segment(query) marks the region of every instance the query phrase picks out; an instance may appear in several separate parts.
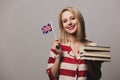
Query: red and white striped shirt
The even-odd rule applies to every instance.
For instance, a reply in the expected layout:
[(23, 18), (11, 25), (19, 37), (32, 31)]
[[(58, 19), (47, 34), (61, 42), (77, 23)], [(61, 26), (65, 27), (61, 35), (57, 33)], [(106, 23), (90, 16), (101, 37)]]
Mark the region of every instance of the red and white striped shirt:
[[(59, 71), (58, 78), (59, 76), (58, 80), (86, 80), (87, 78), (86, 73), (87, 75), (87, 65), (84, 60), (81, 60), (80, 57), (80, 51), (77, 52), (79, 53), (75, 56), (70, 46), (68, 45), (61, 45), (61, 47), (63, 51), (63, 57), (62, 57)], [(56, 57), (55, 51), (51, 49), (50, 54), (48, 61), (47, 73), (49, 77), (50, 80), (53, 80), (51, 69), (51, 68), (53, 65), (55, 61), (55, 55)]]

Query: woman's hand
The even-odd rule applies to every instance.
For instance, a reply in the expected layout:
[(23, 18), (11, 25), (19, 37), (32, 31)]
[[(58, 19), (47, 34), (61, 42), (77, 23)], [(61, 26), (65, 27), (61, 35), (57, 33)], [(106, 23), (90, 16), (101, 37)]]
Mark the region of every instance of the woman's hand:
[(55, 40), (54, 42), (53, 40), (52, 49), (56, 51), (54, 52), (58, 55), (55, 57), (61, 57), (62, 55), (62, 53), (61, 44), (59, 40)]

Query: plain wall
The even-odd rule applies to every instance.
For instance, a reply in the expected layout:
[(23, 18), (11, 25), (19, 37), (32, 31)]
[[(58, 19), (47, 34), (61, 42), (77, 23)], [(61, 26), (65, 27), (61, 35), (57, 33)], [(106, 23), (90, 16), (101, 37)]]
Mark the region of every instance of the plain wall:
[(82, 13), (84, 17), (86, 26), (87, 39), (97, 42), (100, 45), (110, 46), (111, 48), (111, 53), (110, 51), (111, 58), (111, 62), (107, 62), (103, 63), (102, 68), (102, 76), (101, 80), (119, 80), (120, 78), (120, 62), (119, 64), (120, 58), (119, 48), (120, 42), (120, 1), (118, 0), (42, 0), (0, 0), (0, 80), (48, 80), (48, 78), (46, 75), (46, 69), (49, 53), (50, 48), (53, 40), (54, 40), (54, 36), (52, 32), (46, 35), (42, 34), (41, 27), (46, 24), (51, 20), (52, 22), (57, 36), (58, 34), (58, 15), (60, 11), (64, 8), (68, 6), (72, 6), (80, 10)]

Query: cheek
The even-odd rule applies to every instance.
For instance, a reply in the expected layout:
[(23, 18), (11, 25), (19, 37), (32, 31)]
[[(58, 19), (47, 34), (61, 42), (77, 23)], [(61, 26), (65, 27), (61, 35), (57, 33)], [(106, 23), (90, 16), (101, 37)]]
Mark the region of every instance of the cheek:
[(78, 29), (79, 26), (79, 23), (78, 22), (75, 23)]
[(64, 26), (63, 24), (63, 27), (64, 31), (68, 31), (65, 24)]
[(68, 25), (66, 23), (63, 23), (63, 28), (64, 28)]
[(77, 26), (78, 24), (78, 20), (75, 20), (74, 22)]

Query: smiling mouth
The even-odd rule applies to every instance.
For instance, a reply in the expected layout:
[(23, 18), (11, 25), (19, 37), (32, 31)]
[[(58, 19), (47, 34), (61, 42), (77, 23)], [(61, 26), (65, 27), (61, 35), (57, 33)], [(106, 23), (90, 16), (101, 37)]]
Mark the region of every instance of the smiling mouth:
[(72, 30), (74, 29), (74, 26), (71, 26), (67, 27), (67, 29)]

